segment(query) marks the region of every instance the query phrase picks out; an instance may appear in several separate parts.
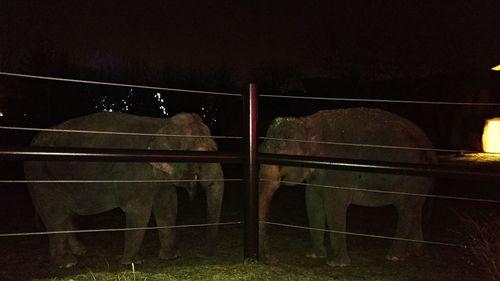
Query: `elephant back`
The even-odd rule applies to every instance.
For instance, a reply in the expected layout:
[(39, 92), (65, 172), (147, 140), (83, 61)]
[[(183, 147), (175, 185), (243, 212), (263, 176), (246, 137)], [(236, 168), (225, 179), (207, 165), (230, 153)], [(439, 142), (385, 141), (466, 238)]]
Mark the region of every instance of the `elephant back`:
[[(101, 112), (71, 119), (53, 127), (56, 131), (47, 131), (37, 134), (31, 144), (35, 146), (62, 147), (114, 148), (127, 149), (148, 149), (191, 150), (182, 148), (203, 146), (210, 150), (216, 150), (217, 146), (211, 138), (202, 138), (194, 141), (190, 138), (178, 137), (173, 138), (169, 136), (190, 135), (210, 136), (210, 131), (197, 114), (181, 113), (169, 118), (158, 118), (139, 116), (118, 112)], [(151, 145), (155, 142), (160, 143), (175, 142), (171, 145)]]
[(155, 133), (164, 121), (160, 118), (144, 117), (118, 112), (100, 112), (71, 119), (53, 127), (56, 131), (50, 131), (42, 132), (36, 135), (31, 144), (35, 146), (64, 147), (112, 148), (144, 149), (150, 137), (139, 134), (150, 134)]
[(416, 125), (412, 122), (395, 114), (383, 110), (372, 108), (347, 108), (349, 109), (328, 110), (320, 111), (312, 115), (303, 118), (303, 122), (306, 124), (308, 139), (323, 142), (336, 143), (334, 144), (311, 144), (311, 150), (313, 155), (322, 156), (371, 160), (417, 163), (437, 163), (437, 155), (432, 151), (433, 145), (425, 133)]
[[(167, 120), (165, 126), (160, 127), (156, 133), (160, 135), (165, 134), (169, 134), (173, 136), (159, 140), (159, 138), (153, 140), (151, 146), (157, 149), (178, 150), (190, 150), (213, 151), (217, 150), (217, 146), (215, 142), (211, 137), (211, 133), (208, 127), (203, 122), (201, 118), (197, 114), (189, 113), (180, 113)], [(191, 136), (189, 137), (182, 137), (184, 136)]]

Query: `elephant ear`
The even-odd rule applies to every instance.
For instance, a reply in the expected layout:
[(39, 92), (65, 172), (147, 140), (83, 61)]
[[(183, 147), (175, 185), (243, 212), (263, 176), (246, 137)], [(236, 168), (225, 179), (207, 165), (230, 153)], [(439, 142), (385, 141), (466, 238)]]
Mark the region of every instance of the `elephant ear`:
[(271, 138), (264, 141), (259, 147), (259, 152), (270, 153), (278, 153), (285, 147), (290, 143), (283, 140), (277, 140), (279, 139), (284, 139), (291, 138), (290, 132), (291, 126), (293, 123), (294, 118), (276, 117), (270, 124), (266, 133), (266, 137)]
[(218, 150), (217, 145), (211, 136), (210, 129), (204, 124), (203, 120), (199, 116), (195, 114), (191, 114), (191, 118), (190, 126), (192, 129), (192, 134), (196, 136), (208, 136), (206, 137), (202, 137), (192, 138), (191, 146), (189, 150), (202, 151), (214, 151)]
[(159, 170), (164, 173), (170, 176), (174, 173), (173, 172), (174, 169), (171, 164), (164, 162), (153, 162), (149, 163), (156, 169)]
[[(191, 127), (188, 125), (190, 117), (182, 113), (170, 118), (166, 118), (161, 127), (154, 133), (159, 136), (153, 136), (149, 144), (149, 149), (156, 150), (186, 150), (189, 145), (190, 138), (180, 136), (191, 135), (192, 133)], [(174, 173), (174, 167), (172, 164), (165, 162), (151, 162), (150, 164), (156, 169), (170, 176)]]
[(303, 118), (302, 122), (304, 130), (305, 137), (304, 139), (311, 142), (301, 144), (303, 145), (301, 149), (306, 155), (318, 156), (322, 156), (323, 152), (322, 151), (323, 149), (322, 144), (316, 143), (317, 142), (325, 141), (322, 134), (323, 131), (320, 124), (316, 124), (313, 119), (308, 117)]
[[(159, 137), (154, 137), (150, 143), (149, 148), (152, 149), (164, 150), (195, 151), (212, 151), (217, 150), (217, 146), (212, 138), (196, 137), (181, 137), (184, 136), (210, 136), (210, 131), (199, 116), (195, 114), (184, 113), (180, 113), (168, 119), (167, 118), (164, 124), (156, 133), (162, 135), (169, 135), (171, 136)], [(169, 175), (173, 174), (177, 166), (162, 162), (163, 163), (149, 163), (155, 168)]]

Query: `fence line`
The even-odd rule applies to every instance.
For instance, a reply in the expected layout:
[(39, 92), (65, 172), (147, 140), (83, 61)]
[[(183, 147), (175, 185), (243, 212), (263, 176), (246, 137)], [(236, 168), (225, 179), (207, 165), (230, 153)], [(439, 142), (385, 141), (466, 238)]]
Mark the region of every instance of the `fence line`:
[[(0, 72), (0, 75), (65, 82), (82, 83), (107, 86), (112, 86), (167, 91), (171, 91), (187, 93), (205, 94), (242, 97), (242, 95), (237, 94), (202, 91), (196, 91), (170, 88), (128, 84), (114, 83), (85, 80), (69, 79), (14, 73)], [(337, 101), (362, 102), (406, 103), (411, 104), (455, 105), (468, 106), (470, 105), (481, 106), (500, 106), (500, 103), (476, 103), (454, 102), (422, 101), (400, 100), (366, 99), (332, 98), (297, 96), (275, 95), (261, 95), (261, 97), (268, 98), (280, 98)], [(212, 224), (203, 224), (153, 227), (135, 228), (124, 228), (106, 229), (84, 230), (56, 231), (0, 234), (0, 237), (38, 235), (72, 233), (107, 232), (159, 229), (198, 227), (204, 227), (212, 225), (230, 225), (243, 224), (239, 221), (237, 222), (231, 222)], [(374, 238), (405, 241), (439, 245), (464, 247), (465, 246), (449, 243), (437, 242), (393, 237), (337, 231), (313, 228), (270, 222), (260, 221), (259, 223), (300, 229), (313, 230), (351, 235)], [(342, 189), (351, 189), (356, 190), (409, 195), (454, 199), (475, 201), (495, 203), (500, 203), (496, 200), (478, 199), (474, 199), (459, 197), (417, 194), (373, 190), (357, 189), (342, 187), (316, 185), (314, 186)], [(463, 152), (463, 150), (437, 150), (435, 151), (454, 152)], [(8, 127), (10, 129), (24, 129), (16, 127)], [(197, 137), (195, 136), (181, 136), (177, 135), (177, 137)], [(385, 146), (374, 146), (380, 148), (390, 148)], [(174, 182), (185, 181), (192, 181), (190, 180), (177, 180)], [(409, 149), (401, 147), (392, 147), (400, 149)], [(23, 128), (26, 129), (35, 130), (35, 128)], [(343, 143), (329, 143), (338, 145)], [(29, 181), (16, 181), (26, 183)], [(299, 140), (286, 140), (289, 141), (301, 141)], [(214, 136), (202, 136), (215, 138)], [(110, 133), (121, 133), (119, 132), (107, 132)], [(82, 133), (89, 133), (86, 130)], [(49, 183), (48, 182), (37, 182), (39, 183)], [(420, 148), (410, 148), (414, 150)], [(239, 181), (239, 179), (229, 179)], [(40, 129), (44, 131), (49, 129)], [(126, 135), (131, 133), (122, 133)], [(231, 137), (235, 139), (240, 137)], [(165, 136), (173, 136), (171, 135), (162, 135)], [(319, 143), (327, 143), (325, 142), (316, 142)], [(4, 129), (7, 127), (0, 127)]]
[(53, 183), (60, 184), (74, 184), (78, 183), (93, 184), (116, 183), (171, 183), (194, 182), (242, 182), (244, 179), (189, 179), (185, 180), (0, 180), (0, 183), (5, 184), (24, 184), (28, 183), (41, 184), (49, 184)]
[(71, 79), (45, 76), (24, 74), (7, 72), (0, 72), (0, 75), (15, 77), (27, 78), (45, 80), (64, 82), (79, 83), (96, 85), (111, 86), (122, 87), (143, 89), (152, 90), (170, 91), (187, 93), (204, 94), (212, 95), (229, 96), (241, 97), (241, 94), (218, 92), (207, 91), (191, 90), (163, 87), (150, 86), (131, 84), (104, 82), (89, 80)]
[[(134, 88), (142, 89), (181, 92), (188, 93), (216, 95), (241, 97), (241, 94), (230, 93), (209, 91), (190, 90), (175, 88), (151, 86), (133, 84), (117, 83), (88, 80), (63, 78), (37, 75), (33, 75), (9, 72), (0, 72), (0, 75), (16, 77), (64, 82), (78, 83), (98, 85)], [(329, 98), (325, 97), (303, 96), (280, 95), (266, 94), (262, 94), (258, 97), (271, 98), (300, 99), (328, 101), (366, 102), (398, 103), (416, 104), (451, 105), (457, 105), (466, 106), (470, 105), (479, 106), (500, 106), (500, 103), (481, 103), (459, 102), (422, 101), (410, 100), (390, 100), (386, 99), (348, 98)]]
[(330, 230), (326, 229), (314, 228), (302, 226), (292, 225), (280, 223), (261, 221), (258, 223), (264, 224), (292, 228), (307, 230), (313, 230), (331, 233), (343, 234), (347, 235), (364, 237), (381, 239), (392, 240), (423, 243), (444, 246), (452, 246), (456, 247), (467, 248), (466, 246), (452, 243), (432, 241), (422, 240), (411, 239), (396, 237), (377, 235), (359, 233), (343, 231)]
[(140, 230), (148, 230), (171, 229), (199, 227), (213, 226), (216, 225), (222, 226), (231, 225), (238, 225), (244, 223), (240, 221), (234, 222), (229, 222), (206, 224), (179, 225), (171, 226), (142, 227), (136, 228), (121, 228), (99, 229), (72, 230), (60, 231), (52, 231), (36, 232), (14, 233), (6, 233), (0, 234), (0, 237), (8, 237), (25, 236), (46, 235), (59, 234), (82, 233), (90, 233), (113, 232), (129, 231)]
[(258, 97), (271, 98), (296, 99), (316, 100), (325, 101), (336, 101), (359, 102), (369, 102), (392, 103), (420, 104), (435, 105), (450, 105), (471, 106), (469, 105), (478, 106), (500, 106), (500, 103), (481, 103), (459, 102), (451, 102), (429, 101), (403, 100), (374, 99), (360, 98), (337, 98), (319, 97), (301, 96), (279, 95), (262, 94)]
[[(394, 191), (379, 190), (358, 188), (327, 185), (303, 183), (304, 182), (284, 181), (279, 181), (279, 183), (283, 183), (289, 185), (305, 185), (317, 187), (333, 189), (348, 190), (366, 192), (377, 193), (390, 194), (411, 196), (415, 196), (431, 198), (446, 199), (468, 201), (476, 202), (489, 203), (500, 204), (500, 200), (487, 199), (473, 198), (462, 197), (439, 195), (427, 194), (417, 193), (413, 193)], [(259, 179), (259, 181), (268, 182), (273, 181), (268, 179)]]
[(103, 131), (83, 130), (63, 129), (43, 128), (23, 127), (1, 126), (0, 125), (0, 129), (9, 130), (32, 131), (52, 132), (61, 133), (70, 133), (93, 134), (118, 135), (133, 136), (163, 137), (177, 137), (200, 138), (227, 139), (243, 139), (243, 137), (237, 136), (222, 136), (200, 135), (184, 135), (168, 134), (146, 133), (125, 132), (111, 131)]
[[(385, 145), (370, 144), (350, 143), (340, 142), (318, 141), (307, 140), (293, 139), (280, 138), (270, 137), (259, 137), (259, 139), (264, 140), (284, 141), (293, 142), (297, 142), (317, 144), (335, 145), (344, 146), (364, 147), (371, 148), (395, 149), (408, 150), (434, 151), (438, 152), (459, 153), (476, 153), (479, 151), (465, 150), (441, 149), (432, 148), (412, 147), (395, 146)], [(490, 154), (499, 154), (497, 153), (487, 153)]]

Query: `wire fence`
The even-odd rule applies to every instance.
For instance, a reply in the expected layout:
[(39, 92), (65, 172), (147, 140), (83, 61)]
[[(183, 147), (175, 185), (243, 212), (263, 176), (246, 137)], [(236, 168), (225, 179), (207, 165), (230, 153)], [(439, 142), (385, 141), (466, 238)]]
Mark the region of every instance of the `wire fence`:
[(306, 227), (305, 226), (293, 225), (281, 223), (261, 221), (261, 224), (271, 225), (290, 228), (313, 231), (319, 231), (329, 233), (341, 234), (355, 236), (370, 238), (382, 239), (387, 240), (393, 240), (400, 241), (413, 242), (443, 246), (450, 246), (457, 247), (466, 248), (466, 246), (458, 244), (452, 243), (433, 241), (421, 240), (415, 239), (411, 239), (396, 237), (379, 235), (375, 235), (363, 233), (359, 233), (353, 232), (332, 230), (326, 229)]
[(243, 179), (238, 179), (200, 179), (178, 180), (151, 180), (147, 179), (141, 180), (83, 180), (85, 179), (77, 180), (16, 180), (0, 180), (0, 183), (9, 184), (25, 184), (29, 183), (38, 184), (91, 184), (128, 183), (191, 183), (214, 182), (243, 182)]
[(80, 130), (64, 129), (44, 128), (22, 127), (4, 126), (0, 126), (0, 129), (7, 130), (30, 131), (48, 132), (61, 133), (67, 133), (90, 134), (115, 135), (122, 136), (134, 136), (157, 137), (176, 137), (202, 138), (225, 139), (244, 139), (240, 136), (222, 136), (200, 135), (188, 135), (168, 134), (146, 133), (129, 132), (107, 131)]
[(29, 236), (45, 235), (62, 234), (67, 234), (90, 233), (115, 232), (133, 231), (142, 230), (153, 230), (170, 229), (193, 228), (197, 227), (218, 226), (222, 226), (239, 225), (244, 222), (238, 221), (229, 222), (198, 224), (181, 225), (167, 226), (145, 227), (121, 228), (92, 229), (77, 230), (55, 231), (28, 232), (20, 233), (4, 233), (0, 234), (0, 237), (6, 237)]
[[(412, 147), (401, 146), (383, 145), (374, 144), (356, 143), (337, 142), (323, 141), (311, 140), (291, 139), (271, 137), (261, 137), (258, 139), (265, 140), (280, 141), (291, 142), (308, 143), (312, 144), (333, 145), (353, 147), (375, 148), (382, 149), (389, 149), (408, 150), (431, 151), (437, 152), (452, 153), (473, 153), (479, 151), (468, 150), (444, 149), (434, 148)], [(486, 153), (493, 155), (497, 153)]]
[(268, 98), (291, 99), (307, 100), (320, 101), (326, 101), (349, 102), (354, 102), (377, 103), (387, 103), (410, 104), (438, 105), (478, 106), (500, 106), (500, 103), (493, 103), (471, 102), (459, 102), (437, 101), (429, 101), (407, 100), (378, 99), (358, 98), (339, 98), (325, 97), (303, 96), (279, 95), (267, 94), (263, 94), (258, 97)]
[[(86, 80), (60, 78), (16, 73), (0, 72), (0, 75), (51, 81), (66, 82), (142, 89), (212, 95), (238, 97), (242, 97), (242, 94), (190, 90), (171, 88), (129, 84), (103, 82)], [(322, 97), (277, 95), (264, 94), (259, 96), (265, 98), (295, 99), (304, 100), (349, 102), (363, 102), (409, 104), (447, 105), (470, 106), (500, 106), (500, 103), (480, 103), (458, 102), (403, 100), (371, 99), (331, 98)], [(58, 183), (90, 183), (94, 184), (105, 183), (168, 183), (213, 181), (236, 182), (243, 182), (243, 179), (221, 179), (199, 180), (106, 180), (59, 180), (0, 180), (0, 183), (17, 184), (35, 183), (39, 184)], [(150, 134), (127, 132), (47, 129), (43, 128), (23, 127), (0, 126), (4, 130), (37, 131), (71, 133), (104, 134), (127, 136), (172, 137), (208, 138), (221, 139), (245, 139), (238, 136), (207, 136), (185, 135), (155, 134)], [(446, 153), (472, 153), (472, 150), (439, 149), (381, 145), (353, 143), (318, 141), (293, 139), (263, 137), (259, 140), (268, 140), (345, 146), (358, 147), (367, 147), (381, 149), (418, 150), (431, 151)], [(35, 232), (0, 234), (1, 237), (74, 233), (106, 232), (174, 228), (203, 227), (213, 225), (242, 225), (242, 221), (211, 224), (202, 224), (137, 228), (127, 228), (105, 229), (58, 231)], [(409, 196), (416, 196), (432, 198), (499, 204), (500, 200), (459, 197), (430, 194), (422, 194), (381, 190), (313, 184), (307, 184), (311, 186), (326, 188)], [(265, 221), (261, 221), (258, 223), (291, 228), (321, 231), (374, 238), (406, 241), (445, 246), (464, 246), (451, 243), (409, 239), (393, 237), (313, 228)], [(303, 184), (301, 182), (281, 181), (280, 183), (291, 185)], [(267, 181), (267, 179), (260, 179), (260, 181)]]
[(132, 84), (117, 83), (105, 82), (89, 80), (71, 79), (54, 77), (43, 76), (37, 75), (31, 75), (18, 73), (6, 72), (0, 72), (0, 75), (14, 77), (36, 79), (41, 80), (62, 82), (77, 83), (106, 86), (121, 87), (141, 89), (151, 90), (166, 91), (185, 93), (212, 95), (226, 96), (241, 97), (241, 94), (218, 92), (206, 91), (190, 90), (184, 89), (163, 87)]
[[(303, 182), (287, 181), (279, 181), (280, 184), (291, 185), (305, 185), (313, 187), (317, 187), (330, 189), (355, 191), (362, 192), (366, 192), (382, 194), (386, 194), (408, 196), (413, 196), (431, 198), (442, 199), (457, 200), (475, 202), (489, 203), (500, 204), (500, 200), (489, 199), (473, 198), (453, 196), (440, 195), (432, 194), (418, 193), (404, 192), (385, 190), (381, 187), (380, 189), (374, 189), (360, 188), (340, 186), (327, 185), (317, 184), (313, 184), (309, 183), (305, 184)], [(269, 182), (273, 180), (267, 179), (260, 179), (261, 182)]]

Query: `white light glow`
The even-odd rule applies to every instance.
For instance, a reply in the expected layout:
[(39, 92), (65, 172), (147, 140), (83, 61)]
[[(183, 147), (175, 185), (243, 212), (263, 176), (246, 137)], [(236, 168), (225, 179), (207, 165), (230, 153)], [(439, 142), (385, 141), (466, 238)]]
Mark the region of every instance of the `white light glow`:
[(483, 148), (484, 152), (495, 153), (500, 153), (500, 118), (492, 118), (494, 119), (490, 119), (486, 120), (486, 125), (485, 125), (482, 137)]

